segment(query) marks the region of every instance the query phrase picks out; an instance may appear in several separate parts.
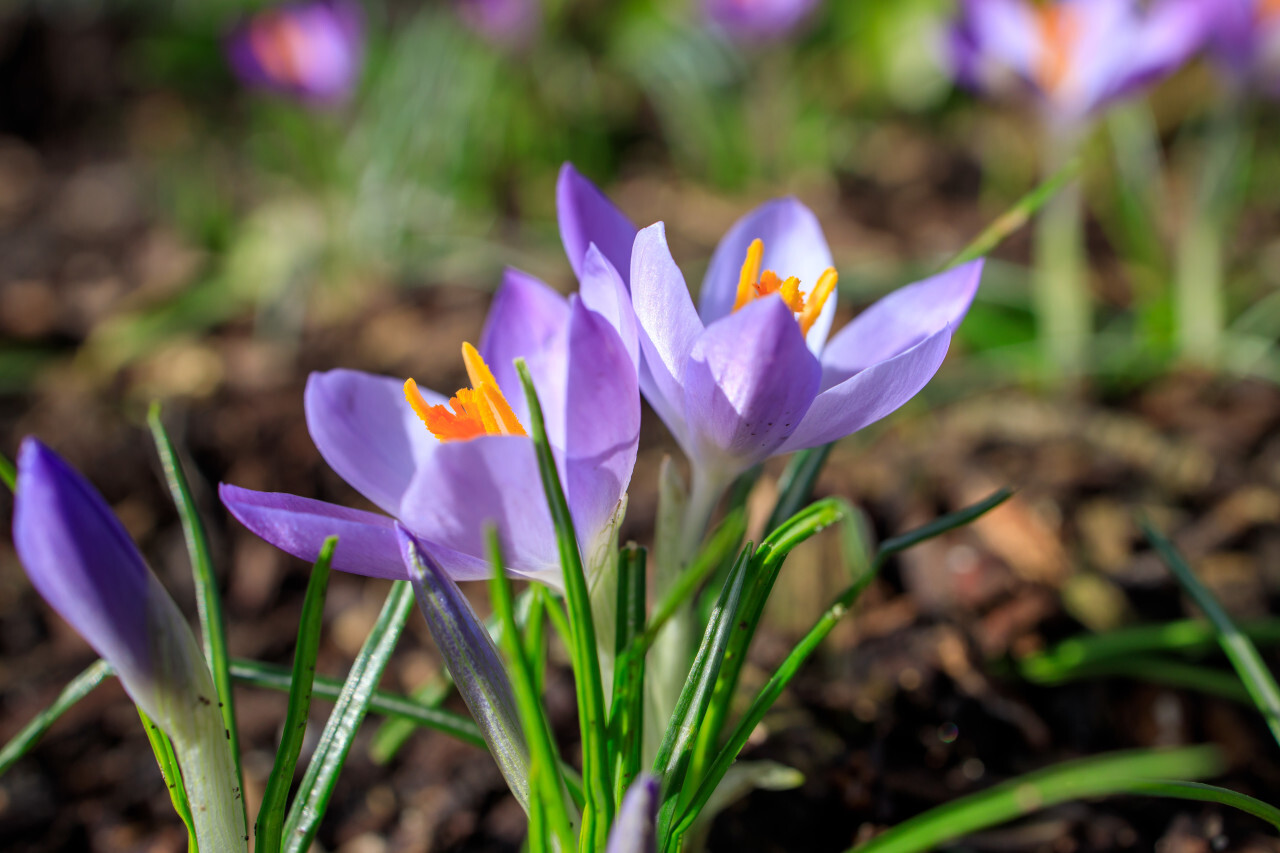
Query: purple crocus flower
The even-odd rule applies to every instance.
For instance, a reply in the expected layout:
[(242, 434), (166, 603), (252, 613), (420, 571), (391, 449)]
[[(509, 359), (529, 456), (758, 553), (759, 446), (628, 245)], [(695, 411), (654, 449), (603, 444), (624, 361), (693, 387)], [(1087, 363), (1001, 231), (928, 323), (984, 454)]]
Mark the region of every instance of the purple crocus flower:
[(332, 567), (360, 574), (396, 579), (407, 577), (392, 519), (398, 519), (448, 575), (458, 580), (484, 579), (489, 573), (483, 532), (488, 522), (496, 523), (512, 573), (561, 587), (560, 560), (531, 440), (525, 434), (529, 411), (512, 360), (524, 356), (534, 379), (588, 571), (603, 567), (609, 559), (636, 455), (640, 418), (636, 371), (638, 348), (621, 278), (597, 250), (590, 250), (583, 262), (585, 294), (567, 299), (540, 281), (519, 271), (508, 271), (491, 309), (478, 350), (464, 344), (464, 359), (472, 385), (449, 399), (407, 381), (346, 370), (312, 374), (306, 387), (305, 406), (309, 430), (323, 458), (345, 479), (387, 515), (341, 507), (292, 495), (255, 492), (224, 484), (219, 489), (226, 507), (248, 528), (285, 551), (308, 560), (315, 558), (326, 536), (340, 536)]
[[(694, 491), (703, 510), (733, 477), (772, 455), (817, 446), (846, 436), (891, 413), (920, 391), (940, 366), (955, 328), (965, 315), (978, 285), (983, 262), (975, 261), (896, 291), (867, 309), (828, 342), (836, 304), (836, 276), (829, 247), (814, 213), (793, 198), (766, 203), (737, 222), (719, 243), (702, 285), (699, 308), (695, 308), (684, 278), (670, 255), (662, 222), (639, 231), (628, 258), (619, 247), (609, 259), (615, 265), (629, 265), (631, 299), (638, 330), (641, 391), (694, 463)], [(566, 168), (577, 191), (561, 193), (561, 229), (572, 261), (575, 245), (620, 245), (631, 226), (598, 191), (581, 186), (586, 181)], [(597, 286), (597, 279), (583, 279), (584, 296)]]
[(1041, 4), (1030, 0), (962, 0), (961, 12), (949, 36), (949, 58), (955, 74), (965, 85), (1000, 96), (1018, 88), (1033, 94), (1056, 121), (1077, 121), (1107, 104), (1155, 82), (1173, 72), (1203, 45), (1208, 32), (1207, 5), (1201, 0), (1158, 0), (1145, 8), (1134, 0), (1054, 0)]
[(747, 41), (765, 41), (781, 38), (793, 32), (814, 10), (821, 0), (703, 0), (703, 11), (709, 22), (732, 38)]
[(315, 0), (282, 5), (262, 11), (250, 17), (235, 28), (226, 41), (226, 53), (232, 69), (245, 85), (270, 91), (318, 104), (335, 104), (346, 100), (353, 92), (361, 70), (363, 51), (363, 16), (360, 6), (350, 0)]
[(456, 7), (459, 17), (467, 26), (486, 40), (501, 47), (519, 47), (529, 42), (539, 27), (541, 15), (540, 0), (456, 0)]
[(656, 822), (659, 803), (660, 784), (657, 778), (644, 773), (634, 781), (625, 795), (608, 837), (606, 853), (653, 853), (656, 849)]
[(1211, 43), (1213, 55), (1239, 85), (1254, 85), (1271, 94), (1280, 94), (1280, 3), (1275, 0), (1204, 0), (1205, 6), (1212, 6), (1213, 35)]
[(246, 850), (245, 833), (236, 773), (211, 676), (199, 646), (180, 610), (147, 566), (124, 529), (95, 489), (58, 455), (34, 438), (27, 438), (20, 447), (12, 535), (18, 556), (37, 591), (112, 667), (129, 696), (170, 737), (175, 747), (192, 809), (195, 830), (200, 847), (209, 850)]

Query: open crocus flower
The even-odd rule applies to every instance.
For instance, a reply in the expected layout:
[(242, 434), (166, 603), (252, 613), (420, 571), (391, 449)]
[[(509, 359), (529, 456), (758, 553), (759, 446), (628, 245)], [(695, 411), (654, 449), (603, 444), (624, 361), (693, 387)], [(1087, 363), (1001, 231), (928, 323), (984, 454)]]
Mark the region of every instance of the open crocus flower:
[(1275, 0), (1203, 0), (1206, 6), (1212, 5), (1213, 37), (1211, 44), (1215, 58), (1224, 66), (1237, 83), (1244, 85), (1252, 84), (1273, 95), (1280, 95), (1280, 3)]
[(631, 292), (643, 357), (641, 389), (693, 461), (695, 493), (712, 502), (733, 477), (772, 455), (817, 446), (848, 435), (894, 411), (921, 390), (943, 362), (953, 332), (965, 314), (979, 284), (980, 260), (897, 290), (867, 309), (828, 342), (834, 311), (836, 276), (825, 239), (814, 215), (796, 200), (768, 202), (736, 223), (718, 245), (702, 287), (700, 310), (694, 308), (685, 280), (669, 252), (662, 222), (644, 229), (637, 236), (632, 257)]
[(96, 490), (50, 449), (31, 437), (19, 449), (12, 538), (20, 560), (37, 591), (112, 667), (129, 696), (172, 739), (192, 807), (193, 825), (201, 850), (247, 850), (239, 785), (213, 681), (197, 642), (176, 604), (156, 579), (123, 528)]
[(360, 7), (349, 0), (317, 0), (280, 6), (256, 13), (235, 29), (226, 42), (226, 53), (232, 69), (246, 86), (264, 89), (319, 104), (343, 102), (353, 92), (360, 73), (363, 49), (363, 20)]
[(794, 31), (818, 6), (819, 0), (704, 0), (703, 5), (704, 14), (713, 25), (735, 39), (750, 41), (766, 41), (785, 37)]
[(1108, 103), (1156, 81), (1173, 72), (1203, 44), (1207, 34), (1206, 5), (1202, 0), (1159, 0), (1145, 8), (1133, 0), (1053, 0), (1043, 3), (1021, 0), (962, 0), (961, 13), (950, 32), (949, 57), (955, 74), (966, 85), (998, 95), (1019, 87), (1034, 94), (1054, 119), (1075, 122)]
[(449, 398), (419, 389), (414, 381), (341, 370), (311, 374), (304, 397), (308, 428), (321, 454), (334, 470), (388, 515), (352, 509), (286, 494), (262, 493), (223, 484), (219, 493), (231, 513), (262, 538), (303, 559), (314, 560), (326, 536), (339, 535), (332, 567), (364, 575), (399, 579), (407, 577), (392, 519), (398, 519), (446, 573), (458, 581), (488, 577), (484, 529), (490, 521), (497, 525), (511, 573), (562, 586), (556, 541), (530, 438), (526, 435), (528, 408), (512, 361), (524, 356), (533, 376), (588, 572), (604, 565), (610, 554), (636, 455), (640, 418), (635, 361), (635, 332), (629, 334), (622, 279), (596, 250), (583, 262), (589, 293), (568, 300), (535, 278), (509, 270), (495, 299), (478, 348), (463, 345), (463, 358), (472, 385)]

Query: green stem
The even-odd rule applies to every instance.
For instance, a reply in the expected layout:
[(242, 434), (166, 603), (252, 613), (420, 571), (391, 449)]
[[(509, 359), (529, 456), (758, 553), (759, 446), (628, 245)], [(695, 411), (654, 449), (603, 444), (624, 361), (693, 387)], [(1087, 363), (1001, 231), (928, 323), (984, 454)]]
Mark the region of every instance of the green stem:
[[(1048, 375), (1072, 377), (1081, 374), (1087, 367), (1087, 351), (1092, 324), (1092, 313), (1085, 258), (1081, 185), (1078, 180), (1063, 187), (1041, 210), (1035, 232), (1035, 271), (1033, 283), (1033, 305), (1046, 364)], [(1053, 174), (1068, 160), (1076, 145), (1076, 134), (1054, 127), (1047, 132), (1045, 161), (1046, 173)]]

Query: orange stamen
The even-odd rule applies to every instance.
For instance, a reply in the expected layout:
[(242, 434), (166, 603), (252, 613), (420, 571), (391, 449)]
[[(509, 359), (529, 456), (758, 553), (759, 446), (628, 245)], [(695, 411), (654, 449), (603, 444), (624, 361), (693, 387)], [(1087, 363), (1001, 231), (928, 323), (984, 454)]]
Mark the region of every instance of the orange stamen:
[(1261, 0), (1258, 7), (1258, 18), (1263, 22), (1267, 22), (1273, 19), (1280, 17), (1280, 0)]
[(414, 411), (439, 441), (461, 441), (485, 435), (527, 435), (499, 387), (490, 370), (474, 347), (465, 342), (461, 351), (472, 387), (460, 389), (447, 405), (429, 405), (422, 396), (413, 378), (407, 379), (404, 387), (406, 398)]
[(1039, 84), (1046, 91), (1052, 92), (1060, 88), (1069, 76), (1071, 69), (1072, 50), (1080, 34), (1079, 18), (1075, 11), (1061, 4), (1040, 8), (1039, 21), (1043, 46), (1035, 72)]
[(833, 267), (823, 272), (807, 297), (800, 289), (801, 285), (800, 279), (792, 275), (784, 280), (772, 270), (761, 271), (764, 246), (760, 239), (754, 239), (750, 245), (740, 275), (736, 300), (733, 308), (735, 312), (756, 299), (776, 293), (795, 315), (802, 332), (806, 335), (816, 321), (828, 299), (835, 290), (837, 282), (837, 274)]

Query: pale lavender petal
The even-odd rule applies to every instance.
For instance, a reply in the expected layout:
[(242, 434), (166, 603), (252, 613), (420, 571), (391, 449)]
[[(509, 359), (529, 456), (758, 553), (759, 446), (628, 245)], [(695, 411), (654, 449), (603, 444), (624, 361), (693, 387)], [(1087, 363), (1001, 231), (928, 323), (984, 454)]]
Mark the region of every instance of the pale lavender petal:
[(917, 394), (934, 375), (945, 357), (952, 334), (951, 327), (944, 327), (912, 348), (894, 357), (871, 366), (841, 383), (819, 394), (803, 420), (779, 452), (788, 452), (821, 445), (846, 436), (890, 414)]
[(1123, 67), (1102, 83), (1092, 98), (1094, 108), (1155, 83), (1174, 72), (1205, 44), (1212, 33), (1212, 17), (1219, 14), (1218, 9), (1212, 9), (1202, 0), (1164, 0), (1149, 8), (1133, 35), (1125, 43), (1115, 42), (1113, 47), (1123, 58)]
[(571, 265), (576, 275), (582, 277), (584, 263), (589, 246), (594, 243), (628, 284), (632, 266), (631, 253), (637, 230), (627, 217), (589, 180), (580, 174), (572, 164), (566, 162), (561, 169), (557, 185), (557, 212), (562, 242)]
[(573, 300), (569, 330), (569, 352), (566, 396), (567, 427), (563, 449), (564, 484), (577, 535), (585, 554), (591, 554), (618, 508), (629, 484), (636, 458), (640, 431), (640, 399), (635, 365), (615, 329), (606, 318), (588, 309), (580, 300)]
[(752, 303), (710, 326), (694, 345), (683, 376), (686, 416), (694, 448), (694, 457), (728, 475), (736, 474), (775, 453), (802, 421), (819, 388), (821, 367), (807, 347), (792, 313), (780, 297), (771, 296)]
[[(1038, 57), (1043, 49), (1042, 34), (1034, 10), (1027, 4), (1018, 0), (964, 0), (960, 13), (981, 55), (983, 65), (997, 64), (1005, 66), (1024, 78), (1032, 79)], [(989, 77), (984, 73), (984, 86)]]
[(534, 276), (508, 267), (492, 303), (482, 332), (478, 349), (521, 422), (527, 424), (527, 412), (518, 375), (512, 362), (518, 357), (525, 357), (535, 375), (542, 369), (534, 364), (545, 350), (564, 347), (555, 338), (563, 335), (569, 316), (568, 303), (564, 296)]
[(632, 783), (623, 800), (607, 841), (606, 853), (653, 853), (656, 849), (656, 822), (659, 803), (660, 784), (657, 778), (649, 774), (642, 774)]
[(606, 318), (618, 333), (633, 363), (639, 365), (638, 329), (630, 295), (620, 274), (593, 243), (587, 252), (580, 281), (579, 296), (586, 307)]
[(822, 355), (822, 389), (827, 389), (871, 366), (906, 351), (945, 326), (957, 327), (967, 312), (979, 285), (984, 261), (979, 259), (893, 291), (866, 309), (832, 338)]
[(458, 580), (481, 579), (488, 576), (484, 530), (489, 524), (496, 524), (511, 572), (538, 579), (558, 588), (562, 586), (556, 541), (530, 438), (518, 436), (485, 436), (466, 441), (444, 443), (418, 472), (403, 502), (399, 518), (421, 540), (431, 543), (433, 555), (449, 574)]
[(529, 808), (529, 759), (511, 683), (490, 634), (454, 581), (432, 557), (430, 544), (420, 542), (401, 525), (396, 524), (396, 533), (408, 575), (413, 584), (419, 607), (450, 674), (510, 788), (523, 808)]
[[(439, 444), (406, 402), (402, 380), (349, 370), (334, 370), (310, 375), (304, 395), (305, 413), (310, 434), (322, 456), (334, 471), (376, 505), (388, 513), (395, 514), (417, 468)], [(428, 404), (437, 405), (446, 402), (445, 398), (426, 389), (420, 389)]]
[[(832, 256), (819, 222), (811, 210), (794, 198), (775, 199), (761, 205), (734, 224), (721, 240), (714, 253), (700, 292), (700, 317), (707, 326), (733, 311), (741, 268), (752, 240), (761, 239), (764, 245), (762, 270), (771, 270), (784, 279), (791, 276), (799, 277), (802, 293), (808, 294), (825, 270), (833, 266)], [(820, 352), (829, 332), (836, 306), (836, 297), (833, 292), (807, 337), (810, 350)]]
[(380, 514), (362, 511), (288, 494), (259, 492), (223, 483), (219, 487), (220, 498), (231, 514), (248, 529), (269, 543), (294, 556), (309, 562), (315, 561), (326, 538), (336, 535), (339, 539), (332, 561), (332, 568), (365, 576), (401, 580), (407, 577), (395, 534), (393, 520)]
[(683, 275), (673, 260), (666, 241), (664, 224), (659, 222), (640, 231), (636, 238), (632, 259), (631, 293), (638, 326), (642, 361), (640, 384), (642, 393), (683, 446), (687, 437), (683, 418), (684, 392), (680, 378), (695, 341), (703, 331), (703, 325), (694, 307)]
[(125, 683), (139, 689), (135, 700), (145, 703), (156, 675), (149, 632), (148, 599), (158, 587), (132, 541), (97, 491), (54, 452), (34, 438), (24, 439), (17, 458), (17, 487), (14, 500), (13, 541), (19, 558), (37, 592), (118, 672)]

